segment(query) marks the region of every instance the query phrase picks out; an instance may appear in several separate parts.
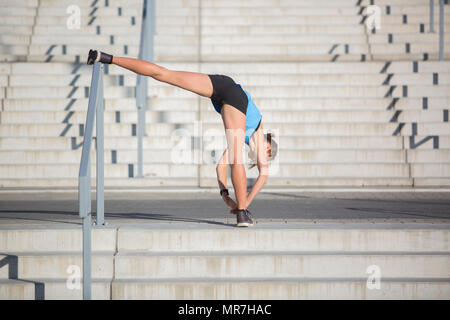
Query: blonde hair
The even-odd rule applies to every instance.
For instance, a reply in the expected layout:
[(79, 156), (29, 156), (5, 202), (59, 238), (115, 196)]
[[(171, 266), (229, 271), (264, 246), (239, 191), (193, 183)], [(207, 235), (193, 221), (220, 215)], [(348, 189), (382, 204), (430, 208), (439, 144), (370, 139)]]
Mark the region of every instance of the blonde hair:
[[(269, 155), (268, 160), (268, 161), (272, 161), (276, 157), (278, 150), (278, 146), (277, 142), (273, 139), (274, 135), (273, 133), (269, 132), (266, 134), (264, 134), (264, 138), (267, 143), (271, 145), (270, 157)], [(252, 157), (250, 157), (248, 168), (249, 170), (253, 168), (257, 165), (257, 160)]]

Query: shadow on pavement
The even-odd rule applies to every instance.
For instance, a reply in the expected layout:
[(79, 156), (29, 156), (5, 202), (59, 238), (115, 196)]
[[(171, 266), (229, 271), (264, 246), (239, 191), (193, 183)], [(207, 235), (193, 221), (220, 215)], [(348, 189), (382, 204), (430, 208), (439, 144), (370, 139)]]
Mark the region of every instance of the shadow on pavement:
[[(58, 210), (54, 211), (44, 210), (0, 210), (0, 219), (8, 219), (27, 220), (49, 222), (63, 223), (81, 225), (82, 223), (80, 217), (80, 223), (61, 220), (56, 220), (48, 219), (44, 216), (39, 218), (33, 215), (41, 214), (48, 215), (63, 215), (66, 219), (68, 215), (69, 217), (75, 219), (79, 217), (78, 212), (70, 211), (62, 211)], [(179, 217), (166, 214), (138, 213), (105, 213), (105, 221), (109, 218), (124, 219), (151, 220), (160, 221), (201, 223), (226, 226), (235, 226), (235, 224), (225, 223), (218, 221), (203, 219), (183, 217)], [(22, 214), (20, 213), (30, 215), (31, 213), (34, 217), (24, 217), (16, 216)], [(95, 212), (93, 212), (91, 216), (95, 217)], [(13, 215), (3, 215), (10, 213)]]

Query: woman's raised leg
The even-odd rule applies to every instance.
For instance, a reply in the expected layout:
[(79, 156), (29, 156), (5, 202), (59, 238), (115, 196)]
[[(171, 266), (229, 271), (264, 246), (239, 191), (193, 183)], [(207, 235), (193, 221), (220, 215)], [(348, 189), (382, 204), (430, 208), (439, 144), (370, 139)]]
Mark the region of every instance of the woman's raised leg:
[(133, 58), (119, 57), (114, 56), (112, 62), (114, 64), (141, 75), (152, 77), (156, 80), (170, 84), (195, 93), (202, 96), (210, 98), (213, 93), (213, 88), (212, 83), (208, 75), (202, 73), (170, 70), (150, 62)]

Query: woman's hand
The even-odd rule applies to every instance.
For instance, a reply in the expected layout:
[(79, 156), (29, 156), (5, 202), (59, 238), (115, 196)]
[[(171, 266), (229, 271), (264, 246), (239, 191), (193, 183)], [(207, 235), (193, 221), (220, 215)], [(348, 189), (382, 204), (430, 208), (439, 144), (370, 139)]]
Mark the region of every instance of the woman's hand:
[(223, 192), (222, 197), (223, 201), (231, 208), (233, 208), (231, 209), (237, 208), (237, 204), (230, 198), (228, 194), (224, 193)]

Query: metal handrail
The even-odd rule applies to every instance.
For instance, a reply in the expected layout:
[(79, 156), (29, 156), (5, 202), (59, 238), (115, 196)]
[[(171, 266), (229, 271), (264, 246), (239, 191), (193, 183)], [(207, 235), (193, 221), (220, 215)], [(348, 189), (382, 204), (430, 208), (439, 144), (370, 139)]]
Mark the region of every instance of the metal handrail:
[[(91, 174), (90, 153), (93, 136), (93, 130), (95, 118), (96, 118), (96, 177), (97, 181), (96, 188), (96, 203), (97, 207), (96, 218), (96, 226), (106, 226), (104, 219), (104, 123), (103, 80), (103, 65), (97, 61), (93, 67), (88, 106), (78, 181), (79, 215), (83, 220), (83, 299), (87, 300), (91, 300), (91, 186)], [(155, 27), (155, 0), (144, 0), (140, 50), (139, 58), (148, 61), (153, 60), (153, 39)], [(138, 110), (138, 176), (143, 177), (142, 171), (142, 139), (145, 134), (145, 117), (147, 94), (147, 77), (138, 75), (136, 89), (136, 102)]]
[(444, 58), (444, 0), (439, 0), (440, 13), (439, 28), (439, 59), (441, 62)]
[(105, 226), (104, 215), (104, 114), (103, 91), (103, 67), (101, 63), (97, 62), (93, 65), (93, 69), (86, 122), (78, 180), (79, 215), (83, 220), (83, 299), (87, 300), (91, 300), (91, 171), (90, 151), (93, 137), (94, 120), (96, 115), (96, 147), (97, 151), (96, 168), (96, 176), (97, 180), (96, 189), (96, 202), (97, 206), (96, 221), (96, 226)]
[[(444, 11), (444, 0), (439, 0), (439, 59), (441, 62), (444, 58), (444, 16), (445, 18)], [(429, 5), (429, 10), (430, 14), (429, 21), (429, 31), (430, 33), (434, 33), (434, 0), (430, 0)]]
[[(139, 75), (137, 75), (136, 90), (136, 104), (138, 111), (138, 123), (137, 127), (138, 149), (138, 167), (137, 178), (143, 178), (143, 137), (145, 134), (145, 113), (147, 109), (148, 85), (148, 77)], [(153, 61), (154, 58), (153, 41), (155, 30), (155, 0), (144, 0), (142, 19), (139, 55), (139, 59), (149, 61)]]

